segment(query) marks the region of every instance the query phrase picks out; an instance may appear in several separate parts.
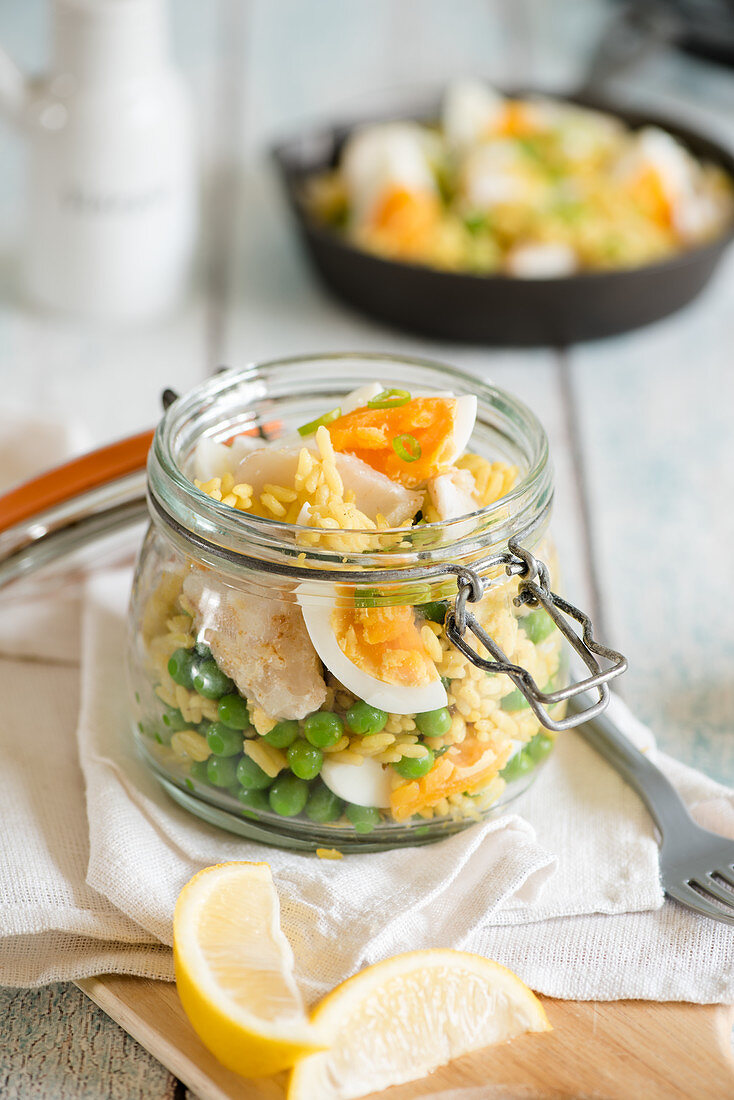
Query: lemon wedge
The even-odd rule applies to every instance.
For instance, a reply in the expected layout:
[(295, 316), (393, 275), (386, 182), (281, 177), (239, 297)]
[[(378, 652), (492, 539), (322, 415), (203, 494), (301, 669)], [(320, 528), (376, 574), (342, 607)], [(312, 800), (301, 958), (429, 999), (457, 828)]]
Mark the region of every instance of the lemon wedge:
[(312, 1014), (312, 1022), (332, 1037), (330, 1050), (313, 1054), (299, 1061), (291, 1074), (287, 1100), (349, 1100), (419, 1078), (459, 1056), (510, 1039), (528, 1031), (552, 1030), (540, 1001), (518, 977), (500, 965), (477, 955), (458, 951), (438, 949), (404, 953), (367, 968), (337, 987), (321, 1001)]
[(205, 1045), (227, 1068), (249, 1077), (271, 1074), (292, 1066), (300, 1056), (325, 1048), (317, 1027), (309, 1022), (293, 975), (293, 953), (280, 928), (278, 899), (269, 866), (265, 863), (232, 862), (205, 868), (184, 887), (178, 899), (174, 916), (174, 959), (178, 994), (191, 1024)]

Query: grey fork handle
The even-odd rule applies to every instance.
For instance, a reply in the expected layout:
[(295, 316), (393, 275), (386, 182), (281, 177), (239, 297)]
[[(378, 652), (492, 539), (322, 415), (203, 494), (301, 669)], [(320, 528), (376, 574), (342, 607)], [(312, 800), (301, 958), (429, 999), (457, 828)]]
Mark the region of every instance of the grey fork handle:
[[(633, 745), (607, 714), (603, 713), (577, 727), (577, 731), (638, 793), (651, 815), (662, 837), (670, 836), (677, 828), (696, 826), (678, 793), (658, 767)], [(580, 705), (573, 701), (571, 705)]]

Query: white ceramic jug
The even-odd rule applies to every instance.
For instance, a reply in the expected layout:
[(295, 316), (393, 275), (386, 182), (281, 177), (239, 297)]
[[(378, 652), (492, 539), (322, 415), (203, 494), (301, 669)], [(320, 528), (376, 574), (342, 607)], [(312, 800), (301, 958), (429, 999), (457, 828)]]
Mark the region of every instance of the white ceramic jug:
[(185, 291), (191, 272), (198, 216), (191, 113), (183, 83), (168, 59), (165, 0), (53, 0), (52, 57), (48, 73), (28, 83), (5, 54), (0, 54), (0, 107), (25, 130), (29, 144), (27, 229), (24, 238), (23, 270), (27, 294), (36, 304), (90, 318), (117, 321), (151, 318), (170, 310)]

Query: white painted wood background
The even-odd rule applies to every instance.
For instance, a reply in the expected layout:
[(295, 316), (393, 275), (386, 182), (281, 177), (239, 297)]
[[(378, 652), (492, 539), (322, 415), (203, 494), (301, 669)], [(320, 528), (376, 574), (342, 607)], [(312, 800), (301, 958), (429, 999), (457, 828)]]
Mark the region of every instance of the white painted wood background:
[[(609, 8), (594, 0), (353, 0), (174, 0), (172, 18), (176, 54), (196, 98), (204, 173), (204, 232), (199, 289), (175, 319), (137, 331), (96, 330), (32, 314), (16, 300), (15, 258), (22, 231), (22, 140), (0, 128), (0, 387), (2, 411), (72, 418), (93, 445), (154, 424), (164, 386), (183, 390), (218, 366), (299, 351), (377, 349), (432, 355), (490, 377), (525, 398), (548, 427), (557, 473), (556, 535), (564, 559), (568, 595), (593, 611), (604, 635), (631, 658), (623, 692), (668, 750), (727, 782), (734, 782), (734, 600), (730, 591), (734, 517), (734, 253), (702, 299), (678, 316), (635, 334), (566, 350), (500, 351), (433, 344), (387, 330), (333, 303), (313, 280), (298, 252), (265, 156), (268, 142), (310, 119), (348, 115), (379, 97), (467, 72), (565, 86), (577, 80), (588, 50), (603, 27)], [(0, 1095), (5, 1100), (184, 1097), (184, 1088), (70, 985), (30, 991), (0, 990)], [(614, 87), (618, 95), (698, 121), (734, 146), (734, 74), (676, 55), (662, 55)], [(42, 69), (47, 39), (47, 2), (0, 0), (0, 42), (34, 71)], [(528, 29), (525, 41), (511, 36), (517, 27)]]

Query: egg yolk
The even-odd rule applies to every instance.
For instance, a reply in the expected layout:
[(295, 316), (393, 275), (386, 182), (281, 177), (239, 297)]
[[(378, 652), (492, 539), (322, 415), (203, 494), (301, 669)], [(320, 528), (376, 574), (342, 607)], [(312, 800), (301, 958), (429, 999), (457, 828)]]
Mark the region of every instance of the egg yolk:
[(659, 172), (651, 167), (647, 167), (637, 176), (629, 187), (630, 195), (646, 215), (662, 226), (670, 225), (672, 218), (672, 207)]
[[(380, 409), (359, 408), (333, 421), (328, 427), (334, 449), (339, 452), (349, 452), (394, 481), (412, 489), (437, 473), (452, 457), (454, 428), (456, 417), (456, 400), (452, 398), (425, 397), (413, 399), (401, 407)], [(401, 435), (413, 438), (401, 441)], [(413, 447), (413, 441), (417, 441), (418, 448)]]
[(522, 101), (518, 100), (508, 100), (498, 121), (493, 128), (493, 132), (507, 137), (519, 137), (529, 135), (537, 130), (530, 106)]
[(408, 606), (379, 608), (336, 608), (332, 614), (331, 623), (340, 649), (353, 664), (372, 677), (384, 683), (409, 687), (422, 687), (438, 678), (434, 662), (428, 654), (415, 621), (413, 609)]
[(453, 746), (443, 755), (438, 758), (429, 772), (419, 780), (410, 781), (394, 789), (390, 797), (392, 814), (397, 821), (404, 820), (422, 808), (435, 805), (441, 799), (486, 785), (503, 768), (512, 750), (509, 745), (498, 754), (491, 747), (472, 738), (467, 738), (462, 744)]
[(381, 196), (372, 213), (372, 228), (378, 235), (382, 244), (395, 255), (407, 258), (420, 256), (441, 215), (440, 204), (436, 195), (428, 191), (411, 191), (403, 187), (395, 186), (386, 190)]

